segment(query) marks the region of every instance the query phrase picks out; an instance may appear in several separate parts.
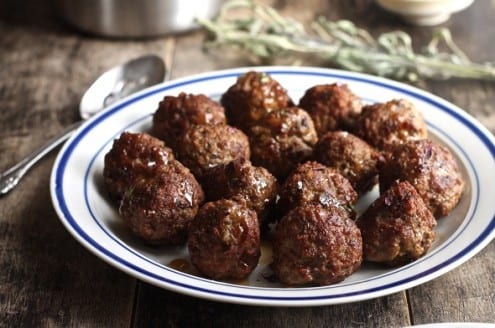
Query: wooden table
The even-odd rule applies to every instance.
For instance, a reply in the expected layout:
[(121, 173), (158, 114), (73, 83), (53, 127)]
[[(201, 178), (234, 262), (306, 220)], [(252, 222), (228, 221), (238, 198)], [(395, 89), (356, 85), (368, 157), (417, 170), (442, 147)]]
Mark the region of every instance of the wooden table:
[[(57, 326), (104, 327), (127, 326), (145, 327), (156, 326), (179, 327), (207, 326), (222, 327), (314, 327), (363, 326), (398, 327), (416, 324), (438, 322), (495, 322), (495, 242), (491, 242), (484, 250), (456, 269), (432, 281), (408, 290), (376, 299), (341, 305), (298, 308), (278, 308), (234, 305), (193, 298), (160, 289), (139, 281), (101, 261), (75, 241), (60, 223), (52, 206), (48, 189), (50, 172), (56, 153), (53, 152), (34, 167), (16, 189), (0, 200), (0, 326), (26, 327), (33, 326)], [(0, 168), (8, 168), (66, 126), (78, 119), (77, 108), (82, 92), (98, 74), (116, 64), (145, 53), (157, 53), (169, 62), (172, 78), (207, 71), (250, 64), (243, 58), (224, 58), (203, 52), (201, 46), (204, 34), (200, 31), (178, 36), (172, 36), (143, 40), (109, 40), (81, 34), (61, 22), (48, 2), (33, 0), (3, 0), (0, 7)], [(332, 19), (347, 18), (375, 34), (401, 28), (412, 34), (416, 45), (424, 45), (431, 35), (432, 29), (404, 25), (399, 19), (381, 10), (371, 1), (339, 1), (321, 0), (304, 6), (305, 1), (275, 1), (275, 6), (287, 14), (306, 21), (321, 13)], [(495, 60), (495, 29), (493, 25), (495, 6), (494, 1), (476, 1), (469, 9), (452, 17), (447, 23), (460, 47), (475, 61)], [(491, 132), (495, 132), (495, 83), (472, 81), (448, 80), (437, 82), (427, 82), (420, 86), (463, 108), (482, 122)]]

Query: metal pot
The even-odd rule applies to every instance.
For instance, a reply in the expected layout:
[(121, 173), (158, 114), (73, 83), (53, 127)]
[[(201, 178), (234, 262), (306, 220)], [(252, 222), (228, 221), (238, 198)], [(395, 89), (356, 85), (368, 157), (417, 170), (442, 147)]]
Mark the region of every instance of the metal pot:
[(204, 18), (210, 18), (217, 13), (223, 1), (219, 0), (56, 0), (57, 7), (63, 18), (70, 24), (87, 33), (110, 37), (128, 38), (133, 37), (149, 37), (172, 33), (183, 32), (193, 29), (197, 27), (194, 21), (195, 17)]

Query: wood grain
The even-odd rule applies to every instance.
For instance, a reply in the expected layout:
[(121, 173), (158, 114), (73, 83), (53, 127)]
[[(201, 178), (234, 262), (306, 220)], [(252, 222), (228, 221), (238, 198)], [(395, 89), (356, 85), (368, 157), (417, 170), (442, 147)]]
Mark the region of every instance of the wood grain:
[[(0, 327), (13, 326), (124, 326), (131, 320), (136, 281), (107, 265), (84, 249), (71, 237), (60, 223), (52, 207), (48, 187), (51, 167), (55, 154), (51, 154), (37, 165), (14, 192), (0, 199)], [(5, 168), (13, 164), (63, 127), (77, 118), (77, 106), (80, 93), (90, 76), (96, 76), (100, 66), (87, 67), (81, 72), (75, 71), (86, 65), (73, 65), (74, 61), (82, 63), (78, 49), (83, 49), (79, 36), (61, 33), (65, 30), (54, 19), (50, 10), (35, 1), (27, 2), (3, 2), (0, 23), (0, 75), (0, 138), (0, 167)], [(10, 13), (9, 18), (3, 17)]]
[(461, 266), (446, 274), (432, 281), (414, 288), (408, 291), (409, 300), (414, 324), (437, 322), (494, 322), (495, 304), (495, 290), (492, 286), (495, 282), (495, 243), (491, 242), (484, 250)]
[[(173, 293), (138, 281), (104, 263), (77, 243), (60, 223), (52, 207), (48, 188), (50, 171), (56, 154), (51, 154), (34, 167), (15, 190), (0, 200), (0, 326), (92, 327), (97, 326), (154, 326), (185, 327), (190, 326), (225, 327), (229, 326), (252, 327), (322, 326), (329, 327), (397, 327), (430, 322), (463, 321), (495, 322), (495, 242), (491, 242), (483, 251), (456, 269), (432, 281), (403, 292), (368, 301), (331, 306), (294, 308), (246, 306), (214, 302)], [(3, 0), (0, 7), (0, 168), (7, 168), (71, 122), (78, 120), (78, 103), (84, 91), (97, 75), (114, 65), (145, 53), (155, 53), (167, 59), (173, 78), (213, 70), (254, 64), (249, 58), (228, 52), (204, 52), (202, 48), (204, 34), (199, 31), (182, 35), (142, 40), (108, 40), (79, 33), (63, 23), (48, 2), (33, 0)], [(434, 29), (404, 25), (398, 18), (382, 10), (371, 0), (338, 1), (334, 0), (312, 0), (304, 2), (292, 0), (265, 0), (284, 13), (307, 22), (317, 15), (324, 15), (332, 19), (344, 18), (352, 20), (375, 35), (395, 29), (403, 29), (412, 35), (415, 47), (419, 48), (429, 40)], [(444, 26), (451, 28), (457, 42), (473, 60), (483, 61), (495, 59), (495, 30), (489, 27), (495, 14), (494, 1), (476, 1), (469, 9), (453, 16)], [(425, 82), (417, 85), (444, 98), (462, 108), (475, 117), (494, 134), (495, 130), (495, 83), (472, 81), (449, 80)]]
[[(135, 321), (135, 327), (156, 326), (179, 327), (305, 327), (381, 327), (404, 326), (409, 324), (406, 300), (402, 292), (383, 298), (350, 304), (330, 306), (291, 308), (283, 307), (266, 307), (238, 305), (206, 301), (161, 290), (155, 287), (145, 284), (141, 284)], [(167, 316), (161, 315), (163, 311), (167, 312)]]

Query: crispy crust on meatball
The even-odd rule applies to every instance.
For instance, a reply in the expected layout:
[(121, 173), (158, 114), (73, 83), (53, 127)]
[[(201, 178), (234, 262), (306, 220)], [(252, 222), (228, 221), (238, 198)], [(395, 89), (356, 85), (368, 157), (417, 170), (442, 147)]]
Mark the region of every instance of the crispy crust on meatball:
[(149, 244), (179, 245), (185, 242), (190, 224), (196, 215), (200, 204), (204, 199), (204, 194), (202, 188), (187, 168), (176, 161), (165, 166), (151, 178), (134, 183), (125, 193), (118, 211), (133, 233)]
[(293, 285), (326, 285), (340, 282), (359, 269), (362, 261), (362, 243), (361, 234), (354, 221), (348, 217), (347, 213), (337, 206), (324, 206), (312, 204), (307, 204), (295, 208), (282, 218), (276, 227), (273, 246), (273, 259), (272, 268), (275, 274), (284, 284)]
[(274, 205), (278, 189), (278, 184), (276, 178), (264, 168), (251, 165), (250, 162), (244, 159), (238, 159), (226, 164), (217, 166), (208, 172), (203, 180), (203, 185), (206, 195), (207, 200), (212, 201), (218, 200), (223, 198), (235, 200), (239, 202), (245, 202), (247, 206), (256, 212), (261, 226), (269, 214)]
[(226, 119), (224, 109), (219, 103), (209, 98), (203, 94), (187, 94), (182, 92), (177, 96), (165, 96), (159, 104), (159, 107), (153, 116), (152, 127), (152, 134), (157, 137), (165, 141), (172, 149), (176, 148), (178, 142), (184, 133), (191, 125), (202, 124), (226, 124)]
[(346, 84), (333, 83), (314, 86), (308, 89), (300, 100), (299, 106), (308, 112), (313, 121), (319, 137), (329, 131), (342, 130), (350, 130), (354, 125), (355, 118), (360, 114), (362, 107), (362, 100), (352, 92)]
[(254, 124), (268, 113), (272, 111), (285, 108), (294, 105), (286, 91), (280, 84), (266, 73), (260, 72), (250, 71), (238, 77), (237, 81), (221, 96), (221, 103), (225, 108), (229, 124), (236, 126), (246, 132), (250, 126)]
[(325, 206), (337, 205), (343, 208), (352, 216), (355, 216), (352, 208), (359, 197), (347, 179), (336, 171), (325, 166), (319, 163), (310, 161), (300, 165), (296, 169), (284, 182), (280, 189), (279, 198), (277, 202), (277, 212), (279, 216), (283, 216), (292, 209), (296, 207), (311, 203), (316, 203)]
[(412, 185), (406, 181), (401, 182), (397, 181), (374, 202), (356, 222), (361, 231), (363, 240), (364, 257), (366, 261), (380, 262), (388, 266), (396, 266), (406, 264), (419, 258), (427, 252), (435, 238), (435, 232), (436, 220)]
[(139, 133), (123, 132), (118, 139), (114, 140), (111, 150), (104, 156), (104, 165), (103, 174), (105, 187), (111, 199), (118, 203), (127, 189), (137, 180), (144, 179), (155, 175), (156, 171), (167, 165), (170, 162), (175, 160), (171, 149), (165, 146), (164, 142), (145, 133)]
[(416, 108), (412, 102), (404, 99), (395, 99), (384, 103), (380, 103), (364, 106), (360, 115), (357, 121), (355, 133), (360, 137), (371, 145), (381, 150), (386, 150), (386, 148), (392, 145), (405, 142), (411, 140), (427, 139), (427, 129), (421, 112)]
[(257, 265), (260, 255), (260, 232), (256, 213), (243, 204), (230, 200), (223, 199), (213, 202), (205, 203), (200, 209), (196, 218), (191, 226), (188, 239), (188, 246), (192, 264), (205, 276), (215, 279), (242, 279), (248, 276)]
[(370, 190), (378, 181), (378, 163), (380, 156), (379, 152), (377, 151), (367, 143), (355, 135), (342, 131), (333, 131), (325, 134), (319, 139), (315, 147), (313, 158), (317, 161), (325, 165), (334, 169), (348, 179), (358, 194), (362, 194)]
[(254, 165), (260, 166), (264, 167), (279, 179), (285, 178), (297, 165), (310, 157), (317, 140), (317, 135), (311, 117), (302, 109), (294, 107), (293, 107), (270, 112), (259, 121), (256, 126), (251, 127), (248, 134), (251, 146), (251, 159)]
[(449, 149), (430, 140), (415, 140), (394, 147), (391, 153), (386, 156), (380, 164), (379, 175), (380, 190), (384, 191), (390, 187), (397, 179), (403, 181), (408, 181), (414, 186), (425, 203), (437, 219), (444, 216), (448, 215), (453, 208), (457, 205), (462, 195), (465, 183), (456, 161)]
[(241, 158), (250, 158), (249, 140), (244, 133), (236, 128), (228, 125), (196, 125), (191, 127), (187, 130), (177, 148), (177, 153), (180, 161), (189, 168), (200, 182), (207, 171), (218, 165), (229, 163), (230, 161)]

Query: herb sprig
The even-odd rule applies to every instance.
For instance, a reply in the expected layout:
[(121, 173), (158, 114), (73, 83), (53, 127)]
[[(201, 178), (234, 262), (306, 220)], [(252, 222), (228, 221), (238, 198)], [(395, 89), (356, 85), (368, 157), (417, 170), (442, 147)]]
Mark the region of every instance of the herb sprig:
[(205, 43), (205, 47), (233, 47), (246, 51), (258, 58), (268, 60), (287, 57), (297, 59), (306, 56), (316, 56), (335, 66), (345, 69), (414, 82), (420, 79), (445, 79), (453, 77), (458, 78), (479, 79), (495, 81), (495, 63), (474, 63), (464, 54), (454, 42), (448, 29), (438, 29), (423, 52), (417, 53), (413, 49), (411, 37), (402, 31), (384, 33), (375, 38), (365, 30), (346, 20), (332, 21), (320, 16), (311, 23), (311, 33), (307, 32), (301, 23), (288, 17), (283, 16), (271, 7), (251, 0), (230, 0), (223, 5), (218, 15), (213, 20), (200, 19), (196, 21), (210, 33)]

